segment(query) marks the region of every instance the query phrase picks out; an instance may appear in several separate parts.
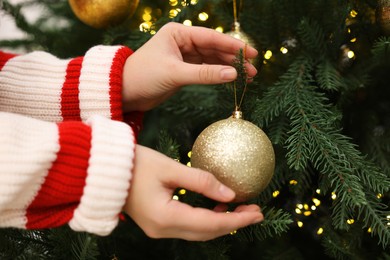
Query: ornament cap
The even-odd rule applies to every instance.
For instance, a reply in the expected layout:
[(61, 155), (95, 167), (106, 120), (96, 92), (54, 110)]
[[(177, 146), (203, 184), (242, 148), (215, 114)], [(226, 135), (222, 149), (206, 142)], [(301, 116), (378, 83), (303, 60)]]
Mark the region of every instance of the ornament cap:
[(232, 113), (232, 117), (236, 119), (243, 119), (243, 115), (242, 111), (236, 110)]
[(232, 31), (236, 32), (240, 31), (240, 23), (237, 21), (236, 20), (233, 24), (232, 29)]

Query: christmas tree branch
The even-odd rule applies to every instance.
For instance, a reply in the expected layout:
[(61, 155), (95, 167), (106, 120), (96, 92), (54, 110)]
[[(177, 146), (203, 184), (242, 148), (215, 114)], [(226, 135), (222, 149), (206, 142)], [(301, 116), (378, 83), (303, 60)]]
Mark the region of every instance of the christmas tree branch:
[[(260, 117), (266, 122), (273, 119), (284, 111), (291, 121), (291, 128), (286, 142), (288, 166), (297, 170), (304, 170), (310, 163), (325, 176), (323, 180), (329, 179), (332, 188), (338, 197), (334, 202), (332, 216), (335, 227), (340, 229), (349, 230), (346, 220), (353, 217), (355, 208), (374, 208), (378, 206), (374, 201), (367, 201), (365, 190), (369, 190), (373, 193), (387, 191), (390, 185), (389, 179), (372, 164), (365, 159), (351, 142), (351, 139), (341, 134), (337, 127), (338, 114), (330, 110), (326, 97), (313, 86), (311, 74), (314, 69), (310, 60), (302, 55), (301, 59), (297, 58), (290, 68), (280, 79), (265, 95), (257, 111), (262, 111)], [(376, 224), (379, 230), (375, 233), (380, 236), (380, 241), (387, 244), (387, 235), (383, 225), (379, 225), (377, 219), (377, 212), (369, 210), (365, 212), (371, 217), (366, 219), (369, 223)]]

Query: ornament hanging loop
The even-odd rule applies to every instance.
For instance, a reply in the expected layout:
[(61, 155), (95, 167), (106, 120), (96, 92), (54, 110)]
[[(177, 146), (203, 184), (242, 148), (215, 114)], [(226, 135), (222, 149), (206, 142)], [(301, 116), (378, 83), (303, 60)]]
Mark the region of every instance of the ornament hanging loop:
[[(233, 84), (234, 94), (234, 100), (235, 108), (233, 113), (233, 117), (236, 118), (243, 118), (242, 117), (242, 113), (241, 111), (240, 111), (246, 91), (247, 91), (247, 83), (248, 79), (246, 73), (244, 73), (245, 77), (244, 81), (243, 79), (244, 84), (243, 89), (240, 100), (238, 102), (237, 91), (237, 80), (235, 80)], [(246, 58), (246, 51), (247, 45), (246, 43), (243, 51), (243, 55), (239, 62), (243, 66), (244, 66)], [(239, 115), (237, 114), (237, 117), (235, 115), (236, 113), (240, 113), (241, 113), (241, 115)]]
[(234, 20), (234, 24), (239, 24), (238, 21), (238, 14), (242, 7), (242, 0), (240, 0), (240, 3), (239, 10), (236, 9), (238, 9), (237, 6), (237, 0), (233, 0), (233, 12)]

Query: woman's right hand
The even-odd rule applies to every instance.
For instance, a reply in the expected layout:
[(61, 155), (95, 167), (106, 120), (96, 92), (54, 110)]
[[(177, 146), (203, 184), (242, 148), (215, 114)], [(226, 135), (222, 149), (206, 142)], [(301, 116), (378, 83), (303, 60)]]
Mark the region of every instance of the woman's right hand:
[[(127, 200), (124, 210), (140, 227), (151, 238), (177, 238), (196, 241), (203, 241), (212, 239), (222, 236), (240, 228), (263, 221), (263, 216), (258, 205), (240, 205), (232, 212), (226, 214), (226, 205), (222, 204), (233, 200), (235, 193), (216, 179), (212, 174), (199, 169), (187, 167), (160, 153), (149, 148), (140, 145), (136, 145), (133, 175)], [(172, 198), (174, 191), (179, 187), (199, 193), (222, 203), (213, 210), (202, 208), (196, 208)]]

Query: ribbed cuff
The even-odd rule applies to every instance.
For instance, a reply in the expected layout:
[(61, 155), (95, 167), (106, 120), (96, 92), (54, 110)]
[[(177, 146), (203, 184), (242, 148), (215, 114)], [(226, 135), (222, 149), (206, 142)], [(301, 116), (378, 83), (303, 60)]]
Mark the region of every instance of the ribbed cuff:
[(122, 91), (123, 81), (123, 73), (124, 65), (127, 59), (133, 52), (132, 50), (126, 47), (122, 47), (118, 49), (114, 58), (110, 73), (110, 93), (111, 115), (111, 119), (123, 121), (123, 112), (122, 105), (123, 99), (122, 95), (123, 89)]
[(91, 139), (91, 128), (80, 122), (71, 121), (58, 124), (59, 144), (60, 148), (55, 159), (46, 176), (43, 183), (34, 199), (26, 210), (27, 223), (26, 226), (29, 229), (35, 229), (51, 227), (56, 227), (68, 223), (72, 217), (73, 213), (79, 202), (82, 195), (86, 180), (88, 165), (88, 161), (90, 157)]
[(124, 64), (127, 58), (132, 52), (129, 48), (122, 46), (96, 46), (89, 50), (84, 57), (80, 78), (79, 92), (81, 117), (84, 121), (93, 115), (100, 115), (117, 120), (122, 120), (122, 80)]
[(131, 128), (126, 124), (121, 122), (109, 120), (100, 116), (93, 116), (86, 123), (92, 127), (92, 135), (89, 165), (87, 173), (86, 185), (83, 192), (80, 203), (74, 213), (73, 217), (69, 223), (72, 229), (79, 231), (85, 231), (101, 235), (107, 235), (114, 229), (118, 222), (118, 216), (125, 203), (128, 193), (133, 165), (135, 141)]

